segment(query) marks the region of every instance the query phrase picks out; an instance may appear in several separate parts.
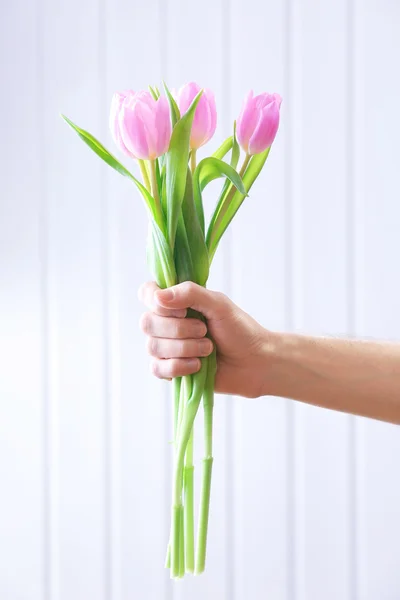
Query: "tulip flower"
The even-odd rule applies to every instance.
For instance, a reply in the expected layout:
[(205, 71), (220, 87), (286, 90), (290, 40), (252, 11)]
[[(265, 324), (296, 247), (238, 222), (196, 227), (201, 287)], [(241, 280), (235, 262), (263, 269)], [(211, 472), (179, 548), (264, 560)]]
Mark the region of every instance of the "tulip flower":
[[(213, 92), (207, 88), (204, 89), (195, 112), (190, 139), (190, 150), (196, 150), (209, 141), (215, 132), (217, 121), (217, 116), (215, 100)], [(181, 115), (186, 112), (194, 99), (201, 89), (198, 84), (192, 82), (183, 86), (179, 91), (177, 101)]]
[(136, 94), (131, 90), (120, 92), (114, 93), (111, 104), (109, 124), (112, 136), (115, 143), (120, 150), (125, 154), (131, 158), (136, 158), (128, 149), (123, 142), (120, 130), (119, 123), (119, 114), (121, 110), (123, 104), (125, 100), (128, 96), (133, 96)]
[(279, 112), (282, 99), (279, 94), (273, 94), (263, 93), (254, 97), (253, 91), (250, 91), (245, 100), (240, 114), (237, 120), (236, 133), (238, 141), (243, 150), (249, 155), (259, 154), (271, 146), (278, 130), (280, 113)]
[(154, 160), (167, 152), (172, 132), (168, 100), (164, 97), (155, 100), (148, 91), (127, 94), (117, 114), (118, 125), (114, 128), (120, 133), (123, 144), (130, 153), (138, 159), (147, 160)]

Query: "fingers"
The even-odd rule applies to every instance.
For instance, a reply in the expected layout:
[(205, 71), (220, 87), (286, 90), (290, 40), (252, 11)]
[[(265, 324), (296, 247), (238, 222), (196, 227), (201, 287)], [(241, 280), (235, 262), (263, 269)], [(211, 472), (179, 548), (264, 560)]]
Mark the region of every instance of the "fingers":
[(165, 316), (183, 318), (186, 316), (186, 309), (180, 309), (164, 307), (157, 303), (155, 297), (155, 292), (159, 290), (159, 288), (155, 282), (147, 282), (140, 287), (138, 293), (139, 300), (150, 310), (155, 313), (161, 316)]
[(153, 292), (156, 302), (162, 307), (177, 310), (192, 308), (197, 311), (202, 313), (207, 319), (221, 319), (230, 309), (230, 301), (222, 294), (208, 290), (198, 285), (191, 282), (185, 282), (163, 290), (158, 289)]
[(151, 364), (151, 372), (157, 377), (161, 379), (169, 379), (193, 374), (199, 371), (201, 366), (201, 362), (199, 358), (189, 358), (185, 359), (181, 358), (177, 358), (165, 360), (154, 358)]
[(152, 357), (165, 359), (184, 358), (190, 358), (205, 357), (212, 353), (213, 345), (209, 339), (205, 338), (198, 340), (189, 339), (189, 340), (164, 339), (160, 338), (148, 338), (147, 345), (148, 352)]
[(202, 338), (206, 335), (207, 329), (205, 323), (197, 319), (191, 318), (181, 319), (170, 317), (164, 317), (150, 312), (142, 314), (140, 325), (143, 332), (147, 335), (158, 338), (173, 338), (177, 339)]

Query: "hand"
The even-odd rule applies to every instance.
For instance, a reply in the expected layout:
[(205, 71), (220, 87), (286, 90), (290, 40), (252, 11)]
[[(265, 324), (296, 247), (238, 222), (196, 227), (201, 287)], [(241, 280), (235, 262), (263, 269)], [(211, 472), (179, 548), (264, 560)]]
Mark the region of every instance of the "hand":
[[(220, 393), (256, 397), (262, 394), (267, 364), (265, 353), (271, 335), (223, 294), (211, 291), (189, 281), (161, 291), (155, 283), (144, 284), (139, 291), (139, 297), (150, 310), (141, 317), (141, 328), (148, 337), (147, 344), (148, 351), (152, 358), (152, 371), (159, 378), (169, 378), (196, 373), (200, 367), (200, 361), (198, 357), (207, 356), (212, 352), (213, 344), (206, 336), (207, 331), (217, 347), (217, 370), (215, 390)], [(200, 319), (185, 318), (188, 307), (206, 316), (207, 326)]]

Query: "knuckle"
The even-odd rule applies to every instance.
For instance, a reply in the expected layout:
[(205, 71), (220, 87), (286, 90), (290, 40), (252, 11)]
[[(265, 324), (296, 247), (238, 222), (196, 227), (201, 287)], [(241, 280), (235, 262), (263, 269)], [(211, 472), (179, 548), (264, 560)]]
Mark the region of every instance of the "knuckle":
[(180, 376), (181, 373), (180, 364), (179, 360), (173, 359), (172, 358), (169, 362), (169, 373), (171, 377), (175, 377)]
[(159, 342), (157, 338), (148, 338), (147, 343), (147, 350), (150, 355), (154, 357), (158, 357), (159, 347)]
[(143, 333), (147, 334), (151, 333), (152, 329), (152, 325), (153, 317), (151, 313), (150, 312), (146, 312), (141, 316), (140, 321), (140, 327)]
[(192, 295), (195, 290), (196, 286), (193, 282), (187, 281), (183, 283), (181, 289), (183, 294), (186, 295)]
[(179, 357), (185, 357), (187, 354), (188, 350), (188, 346), (187, 342), (183, 340), (180, 340), (176, 342), (176, 355)]
[(160, 370), (160, 365), (158, 361), (157, 360), (153, 360), (150, 364), (150, 368), (151, 372), (154, 376), (158, 378), (162, 378), (162, 376)]

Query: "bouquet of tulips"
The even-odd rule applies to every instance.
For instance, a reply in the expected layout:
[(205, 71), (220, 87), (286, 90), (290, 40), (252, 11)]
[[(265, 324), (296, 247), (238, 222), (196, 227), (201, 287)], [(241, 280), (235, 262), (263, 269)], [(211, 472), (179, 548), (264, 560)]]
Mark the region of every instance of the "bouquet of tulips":
[[(264, 165), (278, 129), (281, 99), (278, 94), (247, 95), (232, 133), (212, 155), (197, 161), (197, 151), (212, 138), (216, 128), (217, 116), (214, 96), (211, 90), (201, 88), (194, 82), (181, 87), (178, 94), (172, 93), (164, 83), (165, 95), (161, 95), (157, 87), (149, 87), (149, 91), (115, 93), (112, 100), (110, 122), (112, 136), (118, 148), (140, 168), (141, 182), (89, 133), (62, 116), (85, 143), (110, 166), (133, 182), (142, 196), (149, 218), (149, 232), (147, 253), (149, 265), (158, 284), (162, 289), (187, 280), (203, 286), (207, 283), (211, 263), (221, 239)], [(170, 539), (167, 554), (167, 564), (173, 578), (182, 578), (185, 572), (199, 574), (204, 571), (205, 565), (212, 468), (212, 438), (216, 349), (211, 355), (201, 359), (201, 368), (196, 374), (173, 379), (174, 411), (174, 427), (173, 448), (174, 458)], [(201, 402), (204, 410), (204, 455), (196, 547), (194, 531), (194, 486), (193, 437), (194, 421)], [(219, 177), (224, 181), (210, 221), (206, 229), (202, 197), (205, 187)], [(189, 315), (204, 320), (202, 315), (189, 310)], [(240, 147), (245, 152), (239, 171)], [(223, 159), (229, 154), (229, 162)]]

